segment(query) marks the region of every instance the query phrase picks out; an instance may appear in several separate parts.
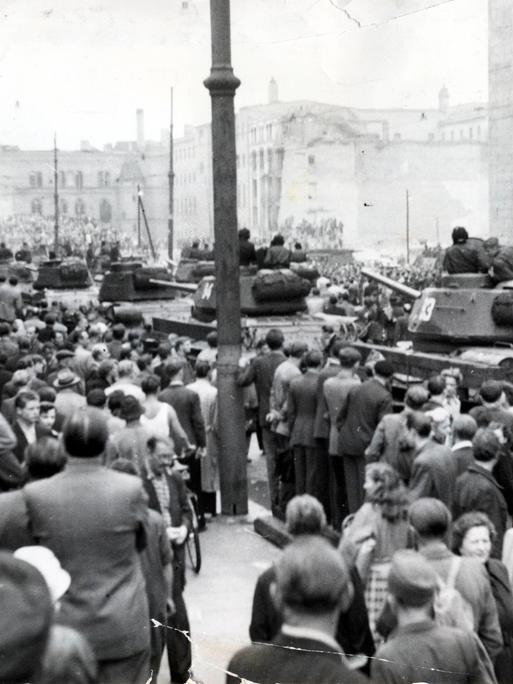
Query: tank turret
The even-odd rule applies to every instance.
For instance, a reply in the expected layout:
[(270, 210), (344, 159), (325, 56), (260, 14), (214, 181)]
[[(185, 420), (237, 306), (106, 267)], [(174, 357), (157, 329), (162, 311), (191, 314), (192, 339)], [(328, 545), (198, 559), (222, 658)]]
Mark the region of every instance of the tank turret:
[(142, 262), (135, 261), (127, 262), (113, 262), (108, 272), (104, 275), (99, 294), (99, 302), (108, 302), (125, 301), (134, 302), (145, 300), (166, 300), (173, 299), (175, 295), (172, 289), (166, 286), (172, 282), (172, 275), (165, 267), (157, 266), (143, 266)]
[(414, 349), (425, 352), (448, 353), (464, 347), (492, 347), (498, 344), (513, 344), (513, 282), (509, 281), (500, 283), (495, 287), (487, 274), (456, 274), (443, 276), (441, 287), (427, 288), (420, 292), (396, 283), (370, 271), (364, 270), (365, 275), (382, 283), (405, 296), (415, 300), (408, 321), (408, 332)]
[(33, 285), (34, 289), (39, 291), (47, 289), (57, 290), (74, 289), (84, 289), (90, 287), (92, 283), (88, 268), (84, 261), (76, 259), (54, 259), (41, 262), (39, 266), (37, 278)]
[[(288, 269), (280, 270), (262, 270), (255, 273), (241, 271), (240, 288), (241, 314), (250, 317), (284, 315), (307, 311), (305, 298), (311, 290), (311, 284), (309, 280), (300, 276)], [(216, 318), (216, 300), (215, 279), (212, 275), (202, 279), (194, 296), (194, 302), (192, 310), (193, 317), (204, 322), (210, 322)]]

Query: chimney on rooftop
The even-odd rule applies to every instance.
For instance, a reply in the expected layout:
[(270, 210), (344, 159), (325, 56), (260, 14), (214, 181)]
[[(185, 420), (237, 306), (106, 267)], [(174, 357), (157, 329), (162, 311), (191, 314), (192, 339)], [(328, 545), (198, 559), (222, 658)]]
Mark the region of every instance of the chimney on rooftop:
[(141, 151), (145, 148), (144, 128), (144, 113), (143, 109), (137, 109), (136, 112), (137, 139), (137, 148)]
[(279, 98), (278, 85), (276, 81), (273, 76), (269, 82), (268, 91), (268, 103), (273, 104), (279, 102)]

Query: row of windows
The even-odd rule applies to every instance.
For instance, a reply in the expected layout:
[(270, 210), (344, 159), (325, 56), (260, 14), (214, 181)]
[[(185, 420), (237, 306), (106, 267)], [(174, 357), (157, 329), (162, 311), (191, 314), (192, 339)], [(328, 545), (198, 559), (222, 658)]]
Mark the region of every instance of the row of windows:
[(194, 147), (186, 147), (180, 148), (180, 147), (176, 149), (176, 159), (181, 160), (194, 159), (196, 152)]
[[(99, 214), (102, 222), (110, 222), (112, 218), (112, 207), (109, 201), (105, 199), (102, 199), (99, 204)], [(75, 216), (79, 217), (86, 215), (86, 206), (84, 202), (81, 198), (77, 198), (74, 203), (73, 207)], [(43, 215), (43, 200), (39, 198), (36, 198), (31, 201), (30, 209), (32, 214)], [(62, 197), (59, 203), (59, 211), (61, 215), (68, 215), (70, 212), (69, 202)], [(48, 214), (51, 215), (54, 210), (53, 201), (48, 208), (49, 209)]]
[[(459, 140), (471, 140), (475, 139), (479, 140), (481, 137), (481, 126), (478, 124), (475, 129), (472, 126), (467, 129), (459, 128)], [(441, 133), (441, 140), (443, 141), (447, 140), (454, 141), (456, 138), (456, 132), (454, 129), (449, 132), (443, 131)]]
[[(82, 171), (73, 172), (75, 171), (60, 171), (58, 175), (58, 182), (61, 187), (74, 187), (81, 190), (84, 186), (84, 177)], [(32, 188), (43, 188), (43, 173), (38, 171), (30, 173), (29, 178), (29, 186)], [(97, 175), (97, 185), (100, 187), (109, 187), (111, 184), (111, 175), (109, 171), (99, 171)], [(53, 178), (50, 178), (49, 184), (53, 184)]]
[(197, 197), (186, 197), (184, 198), (179, 198), (176, 203), (177, 213), (181, 215), (189, 216), (197, 213)]
[(261, 143), (265, 141), (269, 141), (273, 139), (274, 127), (272, 123), (267, 124), (256, 127), (252, 127), (250, 131), (250, 136), (251, 144)]
[(196, 181), (196, 174), (197, 173), (193, 172), (192, 173), (182, 174), (177, 174), (176, 176), (176, 180), (177, 184), (182, 185), (188, 184), (197, 182)]

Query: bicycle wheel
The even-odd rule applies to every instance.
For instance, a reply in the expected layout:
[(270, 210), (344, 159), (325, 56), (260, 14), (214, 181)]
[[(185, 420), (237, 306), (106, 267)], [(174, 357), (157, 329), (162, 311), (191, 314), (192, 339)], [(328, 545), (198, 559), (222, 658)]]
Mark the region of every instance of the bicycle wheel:
[(198, 527), (198, 520), (196, 508), (197, 504), (194, 498), (190, 497), (189, 500), (192, 516), (192, 528), (186, 541), (187, 556), (190, 564), (193, 570), (197, 575), (200, 572), (202, 559), (201, 556), (201, 551)]

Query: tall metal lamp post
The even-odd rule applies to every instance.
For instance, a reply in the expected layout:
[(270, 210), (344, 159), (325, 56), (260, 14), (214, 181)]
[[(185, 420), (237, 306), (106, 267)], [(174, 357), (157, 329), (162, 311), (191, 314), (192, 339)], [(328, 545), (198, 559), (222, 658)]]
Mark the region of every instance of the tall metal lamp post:
[(234, 97), (240, 82), (235, 76), (231, 64), (230, 12), (230, 0), (210, 0), (212, 55), (211, 73), (203, 84), (210, 91), (212, 108), (212, 139), (216, 296), (218, 343), (217, 377), (220, 450), (221, 513), (229, 515), (247, 514), (247, 474), (244, 426), (244, 412), (241, 391), (237, 384), (238, 364), (240, 356), (241, 331), (240, 326), (240, 295), (237, 221), (235, 124)]

